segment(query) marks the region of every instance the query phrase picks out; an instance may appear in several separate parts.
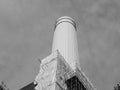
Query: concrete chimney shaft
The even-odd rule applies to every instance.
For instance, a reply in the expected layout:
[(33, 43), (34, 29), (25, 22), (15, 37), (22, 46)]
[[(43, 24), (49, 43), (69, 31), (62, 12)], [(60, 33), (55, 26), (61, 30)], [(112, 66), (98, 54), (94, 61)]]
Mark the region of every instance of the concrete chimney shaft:
[(63, 56), (66, 61), (71, 67), (73, 69), (77, 68), (76, 67), (76, 63), (78, 59), (79, 61), (78, 47), (77, 40), (76, 29), (76, 25), (73, 19), (67, 16), (62, 16), (64, 17), (59, 18), (56, 23), (55, 28), (53, 40), (52, 52), (56, 51), (57, 50), (59, 51), (62, 56)]

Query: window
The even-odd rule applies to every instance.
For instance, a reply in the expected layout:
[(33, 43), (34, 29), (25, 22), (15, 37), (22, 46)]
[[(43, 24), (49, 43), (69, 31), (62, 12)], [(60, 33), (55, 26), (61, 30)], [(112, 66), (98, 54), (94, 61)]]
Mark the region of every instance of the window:
[(67, 86), (68, 90), (87, 90), (84, 86), (79, 80), (76, 76), (75, 76), (71, 78), (65, 81), (65, 82)]

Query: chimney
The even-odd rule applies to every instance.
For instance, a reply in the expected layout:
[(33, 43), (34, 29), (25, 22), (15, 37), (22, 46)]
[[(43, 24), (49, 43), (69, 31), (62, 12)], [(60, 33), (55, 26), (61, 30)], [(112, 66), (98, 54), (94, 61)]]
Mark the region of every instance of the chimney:
[(62, 56), (63, 56), (66, 61), (71, 67), (73, 70), (76, 68), (76, 63), (79, 58), (78, 50), (77, 37), (76, 30), (77, 32), (76, 28), (76, 24), (74, 20), (70, 17), (66, 16), (62, 16), (64, 17), (60, 17), (57, 21), (55, 27), (54, 35), (53, 40), (52, 52), (56, 51), (57, 50), (59, 51)]

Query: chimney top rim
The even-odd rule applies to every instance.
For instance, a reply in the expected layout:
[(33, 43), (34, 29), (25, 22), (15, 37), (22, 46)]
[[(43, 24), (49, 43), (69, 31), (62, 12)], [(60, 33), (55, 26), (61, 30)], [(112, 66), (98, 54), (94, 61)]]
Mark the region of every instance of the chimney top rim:
[(63, 16), (59, 18), (58, 18), (55, 24), (55, 29), (53, 30), (55, 30), (57, 26), (61, 23), (65, 22), (69, 23), (73, 25), (76, 31), (76, 24), (73, 18), (72, 18), (68, 16)]

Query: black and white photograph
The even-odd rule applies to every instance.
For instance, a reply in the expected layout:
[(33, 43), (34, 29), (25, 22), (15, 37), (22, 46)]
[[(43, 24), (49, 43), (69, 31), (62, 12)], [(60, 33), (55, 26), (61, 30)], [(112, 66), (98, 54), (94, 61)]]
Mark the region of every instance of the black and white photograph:
[(0, 90), (120, 90), (120, 0), (0, 0)]

